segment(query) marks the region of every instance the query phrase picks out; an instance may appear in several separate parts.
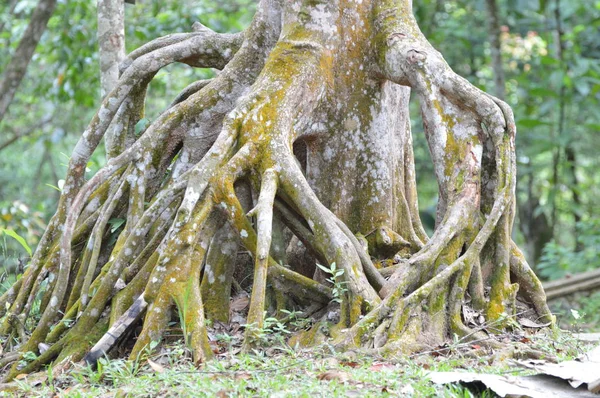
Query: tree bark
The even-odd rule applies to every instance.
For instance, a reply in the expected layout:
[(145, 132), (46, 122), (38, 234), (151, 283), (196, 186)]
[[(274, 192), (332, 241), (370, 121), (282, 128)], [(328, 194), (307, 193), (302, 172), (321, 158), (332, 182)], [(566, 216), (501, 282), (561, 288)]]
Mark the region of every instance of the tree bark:
[[(581, 209), (581, 203), (578, 188), (577, 165), (577, 156), (572, 144), (573, 138), (572, 136), (564, 146), (564, 155), (567, 163), (566, 167), (569, 173), (569, 187), (572, 193), (573, 207), (571, 212), (573, 216), (575, 233), (577, 235), (578, 224), (581, 219), (580, 213)], [(553, 15), (554, 13), (555, 31), (554, 29), (556, 58), (565, 74), (570, 70), (564, 56), (565, 47), (564, 38), (564, 33), (562, 25), (561, 7), (560, 0), (556, 0)], [(557, 135), (559, 139), (565, 134), (567, 121), (567, 106), (566, 102), (567, 88), (565, 84), (561, 82), (559, 93), (557, 128)], [(562, 156), (562, 145), (558, 145), (556, 150), (553, 167), (554, 171), (553, 180), (556, 190), (560, 180), (559, 174), (561, 167), (560, 163)], [(556, 224), (556, 202), (553, 205), (553, 224)], [(576, 242), (576, 250), (581, 250), (581, 242)], [(556, 201), (556, 194), (553, 201)]]
[[(98, 35), (100, 70), (101, 98), (103, 98), (115, 88), (119, 78), (119, 66), (125, 57), (125, 35), (124, 4), (124, 0), (97, 0)], [(107, 157), (110, 158), (116, 156), (122, 150), (124, 143), (118, 139), (124, 135), (119, 131), (123, 128), (121, 124), (115, 123), (106, 134), (105, 141)], [(141, 110), (138, 113), (140, 118), (143, 116)], [(130, 107), (137, 107), (134, 103)]]
[(104, 98), (116, 85), (119, 78), (119, 64), (125, 57), (124, 2), (121, 0), (98, 0), (97, 5), (99, 54), (101, 79), (101, 97)]
[(0, 123), (6, 114), (17, 90), (27, 70), (27, 67), (33, 56), (36, 47), (42, 35), (46, 29), (47, 24), (56, 6), (56, 0), (40, 0), (32, 15), (30, 22), (10, 62), (5, 69), (0, 86)]
[[(10, 0), (6, 6), (7, 10), (5, 10), (6, 14), (8, 15), (12, 15), (15, 9), (18, 2), (17, 0)], [(4, 30), (5, 24), (6, 23), (2, 22), (0, 24), (0, 32), (2, 32)]]
[(505, 100), (505, 80), (501, 48), (501, 37), (500, 39), (501, 31), (496, 0), (486, 0), (486, 4), (488, 15), (488, 34), (490, 42), (490, 46), (492, 59), (492, 65), (494, 73), (495, 92), (495, 96), (502, 100)]
[[(194, 360), (203, 362), (212, 356), (204, 314), (216, 318), (226, 305), (236, 265), (229, 244), (241, 243), (255, 259), (241, 274), (253, 276), (243, 349), (257, 347), (265, 325), (265, 311), (304, 308), (304, 314), (315, 314), (314, 327), (299, 340), (307, 345), (317, 338), (328, 338), (340, 349), (359, 346), (376, 349), (382, 354), (410, 352), (441, 343), (453, 335), (480, 339), (483, 332), (472, 329), (461, 316), (465, 306), (479, 313), (501, 330), (506, 314), (514, 317), (518, 299), (529, 308), (525, 316), (551, 321), (541, 284), (510, 237), (514, 212), (515, 162), (515, 125), (510, 107), (457, 76), (421, 33), (412, 14), (411, 1), (381, 0), (362, 1), (262, 0), (250, 28), (238, 35), (217, 34), (198, 24), (192, 33), (164, 36), (135, 51), (122, 64), (122, 77), (106, 98), (74, 150), (58, 208), (24, 276), (0, 300), (0, 311), (10, 302), (0, 333), (12, 334), (17, 320), (25, 319), (44, 279), (50, 283), (43, 295), (41, 320), (18, 352), (36, 351), (39, 342), (54, 345), (22, 370), (13, 366), (6, 378), (35, 369), (51, 360), (99, 358), (143, 315), (142, 328), (130, 355), (136, 359), (163, 335), (175, 310)], [(144, 99), (147, 85), (158, 70), (175, 61), (195, 66), (223, 68), (212, 81), (192, 83), (135, 141), (124, 147), (88, 182), (84, 177), (85, 165), (112, 123), (136, 124)], [(418, 95), (440, 193), (437, 230), (428, 238), (421, 226), (418, 213), (408, 105), (409, 87)], [(274, 247), (292, 235), (329, 274), (311, 278), (278, 263), (282, 252)], [(116, 215), (127, 220), (115, 242), (105, 241), (106, 224)], [(305, 144), (306, 154), (300, 159), (297, 144)], [(251, 186), (251, 195), (242, 195), (241, 186)], [(65, 320), (76, 320), (69, 330)]]

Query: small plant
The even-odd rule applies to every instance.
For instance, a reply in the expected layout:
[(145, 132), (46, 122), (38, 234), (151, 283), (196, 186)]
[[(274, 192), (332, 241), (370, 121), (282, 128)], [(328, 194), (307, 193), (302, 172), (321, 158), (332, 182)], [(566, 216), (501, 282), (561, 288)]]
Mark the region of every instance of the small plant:
[(543, 253), (537, 266), (539, 274), (542, 278), (550, 280), (559, 279), (569, 274), (578, 273), (600, 268), (600, 257), (597, 255), (600, 250), (600, 219), (592, 219), (592, 220), (577, 222), (577, 233), (575, 247), (570, 247), (566, 246), (560, 242), (554, 241), (547, 243), (543, 250)]
[(186, 285), (182, 295), (174, 296), (174, 300), (178, 309), (179, 318), (182, 331), (184, 338), (184, 342), (186, 347), (191, 348), (191, 337), (187, 329), (187, 322), (186, 315), (189, 307), (192, 290), (194, 281), (191, 278)]
[(33, 352), (32, 351), (28, 351), (23, 354), (22, 358), (19, 362), (18, 366), (19, 368), (23, 368), (27, 366), (27, 364), (37, 359), (37, 355)]
[(320, 264), (316, 264), (321, 270), (330, 275), (330, 277), (326, 280), (331, 283), (333, 287), (332, 288), (333, 301), (337, 303), (342, 303), (342, 297), (347, 291), (346, 286), (347, 282), (342, 280), (344, 274), (344, 270), (337, 267), (335, 262), (330, 265), (330, 269)]
[(89, 364), (79, 372), (74, 372), (72, 376), (82, 384), (103, 384), (115, 386), (128, 382), (128, 380), (134, 379), (139, 373), (140, 365), (138, 361), (112, 360), (106, 357), (98, 360), (95, 371)]
[(249, 324), (243, 325), (246, 329), (251, 332), (256, 340), (262, 345), (271, 345), (276, 342), (283, 344), (286, 336), (292, 333), (286, 326), (286, 323), (274, 317), (265, 317), (262, 329), (253, 324)]
[(291, 311), (284, 309), (282, 309), (279, 311), (287, 316), (284, 319), (284, 323), (288, 323), (296, 330), (303, 330), (308, 328), (312, 324), (312, 320), (308, 317), (304, 317), (302, 311)]
[(1, 233), (10, 237), (17, 241), (21, 246), (27, 253), (30, 257), (32, 254), (32, 250), (28, 244), (27, 243), (25, 239), (13, 230), (11, 229), (0, 228), (0, 233)]

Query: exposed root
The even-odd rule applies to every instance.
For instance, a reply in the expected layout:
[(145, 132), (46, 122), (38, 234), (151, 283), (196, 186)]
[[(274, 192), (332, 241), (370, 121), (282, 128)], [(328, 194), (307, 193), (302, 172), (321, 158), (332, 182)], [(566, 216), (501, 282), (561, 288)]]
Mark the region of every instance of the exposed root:
[[(296, 18), (295, 9), (274, 0), (262, 0), (250, 29), (237, 35), (219, 35), (198, 24), (193, 32), (162, 37), (133, 52), (121, 66), (122, 76), (116, 88), (108, 95), (74, 150), (58, 209), (23, 277), (0, 298), (0, 312), (10, 303), (0, 330), (12, 352), (1, 360), (14, 363), (5, 379), (65, 360), (93, 362), (110, 351), (141, 322), (130, 359), (138, 359), (163, 338), (176, 313), (186, 344), (198, 364), (212, 357), (205, 317), (227, 323), (234, 274), (251, 275), (251, 296), (243, 349), (255, 348), (267, 311), (294, 310), (320, 320), (300, 340), (332, 338), (339, 348), (363, 347), (387, 354), (432, 349), (454, 334), (467, 341), (484, 339), (492, 330), (471, 327), (464, 314), (467, 308), (501, 329), (511, 326), (504, 320), (514, 315), (517, 297), (534, 310), (526, 316), (552, 321), (541, 285), (510, 238), (514, 212), (515, 163), (514, 148), (515, 127), (510, 107), (459, 78), (421, 35), (407, 1), (348, 2), (343, 12), (332, 2)], [(403, 155), (389, 164), (363, 143), (378, 144), (372, 136), (397, 127), (396, 119), (386, 122), (403, 96), (391, 82), (411, 87), (418, 95), (440, 193), (436, 231), (429, 239), (419, 221), (410, 139), (387, 134)], [(333, 132), (348, 136), (343, 143), (366, 167), (360, 178), (369, 179), (368, 192), (340, 192), (340, 200), (356, 202), (334, 213), (316, 195), (328, 187), (312, 187), (310, 159), (321, 145), (320, 162), (326, 162), (334, 151), (322, 141)], [(142, 117), (147, 85), (160, 69), (173, 62), (224, 69), (212, 80), (192, 83), (138, 138), (132, 131)], [(286, 266), (284, 248), (290, 241), (301, 242), (309, 256), (333, 273), (306, 277)], [(84, 177), (85, 165), (103, 137), (107, 137), (108, 164), (87, 182)], [(367, 230), (353, 231), (345, 210), (370, 208)], [(254, 269), (240, 269), (236, 256), (240, 242), (254, 257)], [(17, 362), (27, 350), (37, 352), (40, 342), (50, 347), (22, 370)], [(42, 314), (29, 336), (30, 311), (40, 297)], [(368, 35), (349, 29), (323, 29), (325, 25), (359, 26), (373, 31)], [(107, 226), (114, 217), (126, 220), (111, 239)], [(294, 144), (306, 143), (305, 160), (294, 157)], [(393, 201), (385, 197), (387, 189), (400, 189)], [(240, 194), (239, 184), (251, 187), (251, 195)], [(379, 270), (372, 258), (390, 266)]]
[[(257, 214), (257, 242), (255, 256), (255, 266), (253, 282), (253, 287), (247, 321), (250, 326), (250, 329), (255, 328), (259, 330), (263, 328), (267, 279), (268, 261), (270, 254), (272, 236), (273, 214), (273, 207), (275, 196), (277, 191), (278, 177), (276, 172), (272, 169), (268, 169), (263, 173), (261, 181), (261, 190), (257, 205), (248, 215)], [(251, 333), (246, 333), (244, 345), (246, 350), (250, 348), (252, 341), (257, 336), (252, 336)]]

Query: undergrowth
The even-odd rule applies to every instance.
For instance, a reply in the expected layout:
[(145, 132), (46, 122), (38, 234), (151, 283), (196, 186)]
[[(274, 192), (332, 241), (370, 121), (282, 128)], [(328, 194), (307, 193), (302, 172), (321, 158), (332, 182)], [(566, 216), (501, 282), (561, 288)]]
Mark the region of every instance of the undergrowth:
[[(524, 375), (528, 372), (503, 359), (501, 353), (489, 350), (482, 354), (477, 344), (456, 342), (442, 347), (438, 347), (425, 354), (384, 359), (353, 351), (342, 353), (335, 352), (331, 346), (324, 345), (308, 350), (295, 349), (283, 344), (239, 355), (223, 354), (218, 359), (197, 367), (193, 363), (188, 350), (183, 344), (165, 345), (155, 354), (142, 357), (136, 361), (101, 359), (95, 369), (88, 366), (76, 365), (66, 373), (57, 376), (48, 370), (36, 373), (16, 381), (10, 391), (2, 392), (0, 396), (46, 397), (51, 396), (78, 398), (83, 397), (180, 397), (235, 397), (242, 396), (265, 397), (299, 397), (322, 396), (332, 397), (375, 396), (438, 397), (494, 397), (489, 391), (471, 391), (460, 385), (439, 386), (430, 382), (428, 374), (434, 371), (459, 371), (498, 374)], [(561, 360), (574, 358), (588, 348), (567, 332), (555, 331), (542, 331), (524, 335), (521, 339), (529, 345)], [(288, 333), (271, 328), (272, 337), (270, 341), (284, 341), (279, 337)]]

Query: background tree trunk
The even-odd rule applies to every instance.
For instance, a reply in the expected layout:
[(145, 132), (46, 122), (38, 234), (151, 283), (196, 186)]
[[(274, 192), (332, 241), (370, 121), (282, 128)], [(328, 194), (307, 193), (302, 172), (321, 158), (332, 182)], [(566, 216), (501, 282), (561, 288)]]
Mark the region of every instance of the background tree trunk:
[(119, 64), (125, 57), (125, 33), (124, 10), (124, 0), (98, 0), (97, 3), (99, 52), (101, 83), (101, 97), (104, 98), (116, 85), (119, 78)]
[[(104, 98), (112, 89), (116, 87), (119, 77), (119, 66), (125, 57), (125, 29), (124, 6), (125, 4), (123, 0), (97, 0), (98, 35), (100, 70), (101, 94), (101, 98)], [(124, 143), (119, 141), (119, 137), (124, 137), (121, 130), (125, 127), (119, 124), (114, 124), (107, 133), (105, 139), (106, 151), (108, 158), (116, 156), (123, 148)]]
[(30, 22), (10, 62), (5, 69), (0, 85), (0, 122), (2, 121), (7, 112), (21, 81), (25, 75), (27, 67), (33, 56), (36, 47), (42, 35), (46, 29), (47, 24), (56, 6), (56, 0), (40, 0), (32, 15)]
[(501, 35), (500, 20), (496, 0), (486, 0), (486, 4), (488, 15), (488, 34), (490, 42), (492, 61), (492, 67), (494, 72), (495, 96), (502, 100), (505, 100), (505, 80), (503, 63), (502, 58), (501, 42), (500, 35)]

